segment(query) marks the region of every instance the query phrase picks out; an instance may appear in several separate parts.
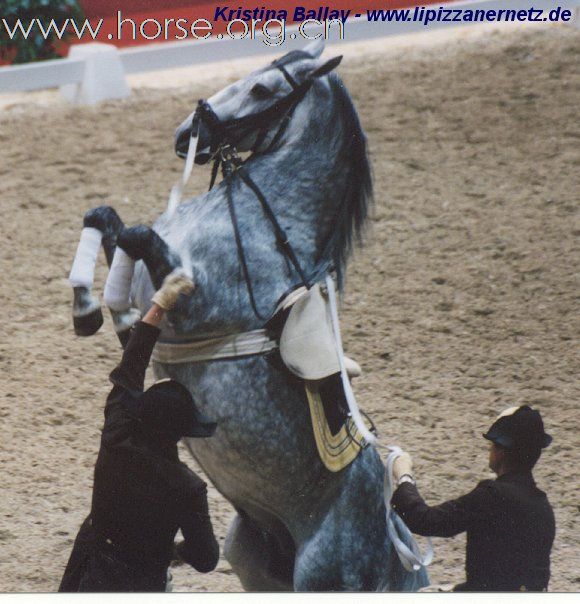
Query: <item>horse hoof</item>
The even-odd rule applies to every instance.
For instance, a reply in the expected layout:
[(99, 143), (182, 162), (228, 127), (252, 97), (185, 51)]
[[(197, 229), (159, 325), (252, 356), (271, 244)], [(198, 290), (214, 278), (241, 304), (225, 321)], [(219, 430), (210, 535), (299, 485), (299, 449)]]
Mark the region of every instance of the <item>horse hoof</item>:
[(99, 308), (86, 315), (82, 316), (73, 316), (73, 320), (74, 330), (76, 335), (86, 337), (94, 335), (100, 328), (103, 324), (103, 315), (101, 309)]

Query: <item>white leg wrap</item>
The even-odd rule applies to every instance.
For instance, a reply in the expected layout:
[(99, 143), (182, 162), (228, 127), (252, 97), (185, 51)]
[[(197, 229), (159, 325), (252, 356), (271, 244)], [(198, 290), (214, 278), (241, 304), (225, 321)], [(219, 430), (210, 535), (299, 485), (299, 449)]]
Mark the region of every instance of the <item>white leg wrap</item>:
[(120, 312), (127, 310), (131, 307), (130, 299), (131, 283), (134, 271), (135, 261), (129, 256), (119, 247), (117, 246), (106, 283), (104, 293), (104, 299), (107, 306), (113, 311)]
[(95, 266), (102, 239), (102, 232), (97, 229), (89, 227), (83, 228), (73, 264), (69, 277), (69, 282), (72, 287), (85, 287), (90, 290), (93, 286)]

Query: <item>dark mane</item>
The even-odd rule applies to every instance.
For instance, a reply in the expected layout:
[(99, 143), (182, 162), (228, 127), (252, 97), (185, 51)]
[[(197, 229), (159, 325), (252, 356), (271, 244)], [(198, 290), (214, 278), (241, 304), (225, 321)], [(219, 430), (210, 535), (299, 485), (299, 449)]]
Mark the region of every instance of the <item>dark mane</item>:
[(373, 193), (372, 175), (367, 153), (366, 138), (361, 126), (360, 121), (352, 100), (344, 84), (336, 74), (332, 73), (328, 77), (340, 117), (341, 126), (344, 128), (342, 154), (349, 171), (345, 195), (338, 205), (329, 246), (325, 246), (337, 272), (338, 286), (342, 290), (346, 262), (355, 244), (360, 245)]

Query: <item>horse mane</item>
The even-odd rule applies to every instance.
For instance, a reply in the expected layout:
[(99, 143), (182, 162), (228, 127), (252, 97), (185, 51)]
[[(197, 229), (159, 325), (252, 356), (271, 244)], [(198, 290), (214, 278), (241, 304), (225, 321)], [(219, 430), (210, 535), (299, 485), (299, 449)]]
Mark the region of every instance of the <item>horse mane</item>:
[(373, 199), (373, 188), (371, 166), (368, 158), (366, 138), (352, 99), (343, 82), (336, 73), (330, 73), (328, 78), (343, 129), (343, 144), (340, 152), (348, 168), (347, 184), (343, 199), (337, 205), (336, 215), (333, 221), (330, 238), (321, 253), (329, 257), (324, 259), (332, 260), (336, 271), (339, 291), (343, 288), (346, 263), (356, 245), (361, 245), (369, 209)]

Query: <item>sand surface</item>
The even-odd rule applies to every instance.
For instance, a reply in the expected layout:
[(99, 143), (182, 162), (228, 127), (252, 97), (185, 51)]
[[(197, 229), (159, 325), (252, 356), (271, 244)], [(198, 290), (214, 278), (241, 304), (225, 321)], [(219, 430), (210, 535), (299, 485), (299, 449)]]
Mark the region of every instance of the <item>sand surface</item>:
[[(372, 416), (385, 440), (401, 444), (413, 454), (420, 488), (431, 504), (462, 494), (488, 475), (486, 445), (480, 434), (507, 405), (528, 403), (542, 410), (555, 441), (537, 466), (536, 477), (554, 505), (558, 532), (552, 555), (552, 590), (571, 591), (580, 589), (578, 515), (579, 288), (580, 92), (580, 33), (568, 27), (530, 27), (472, 36), (465, 33), (446, 43), (392, 46), (375, 43), (345, 51), (340, 72), (355, 98), (369, 141), (375, 177), (376, 205), (365, 246), (351, 262), (342, 314), (344, 345), (366, 371), (355, 384), (360, 406)], [(131, 99), (90, 108), (68, 108), (52, 92), (1, 98), (0, 129), (1, 276), (0, 301), (4, 311), (0, 331), (0, 464), (2, 479), (0, 538), (0, 591), (55, 592), (77, 530), (90, 505), (92, 477), (110, 371), (120, 355), (109, 317), (103, 330), (92, 339), (76, 338), (71, 327), (71, 293), (67, 279), (86, 209), (106, 203), (115, 206), (127, 223), (152, 222), (164, 207), (170, 187), (183, 169), (172, 148), (173, 129), (192, 109), (196, 99), (210, 95), (245, 70), (207, 67), (202, 75), (168, 79), (164, 89), (140, 80)], [(430, 570), (433, 583), (458, 583), (463, 577), (464, 537), (435, 540), (436, 558)], [(223, 558), (216, 571), (204, 577), (184, 567), (175, 568), (176, 591), (238, 591), (240, 584)], [(212, 487), (209, 499), (217, 533), (222, 544), (233, 509)], [(106, 274), (102, 254), (96, 280), (100, 291)], [(205, 187), (209, 171), (196, 171), (198, 191)]]

